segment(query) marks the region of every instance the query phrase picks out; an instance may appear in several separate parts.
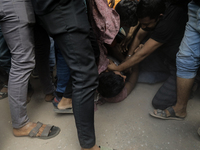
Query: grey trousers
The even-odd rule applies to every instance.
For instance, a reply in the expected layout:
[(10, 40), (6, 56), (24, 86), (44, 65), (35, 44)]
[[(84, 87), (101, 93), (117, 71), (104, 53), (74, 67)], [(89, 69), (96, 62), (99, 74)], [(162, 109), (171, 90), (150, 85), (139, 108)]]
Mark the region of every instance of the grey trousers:
[(32, 26), (35, 21), (34, 15), (31, 3), (29, 0), (0, 0), (0, 23), (3, 34), (12, 55), (11, 60), (11, 67), (9, 75), (8, 92), (9, 101), (13, 128), (19, 128), (23, 126), (28, 123), (29, 119), (27, 115), (26, 107), (27, 93), (28, 83), (29, 77), (31, 72), (34, 67), (34, 47), (33, 45), (34, 41), (33, 37)]

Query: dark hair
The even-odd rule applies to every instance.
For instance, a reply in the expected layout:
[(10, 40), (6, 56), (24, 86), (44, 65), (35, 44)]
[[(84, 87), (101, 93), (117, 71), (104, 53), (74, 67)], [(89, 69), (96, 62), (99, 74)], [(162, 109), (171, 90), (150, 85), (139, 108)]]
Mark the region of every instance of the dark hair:
[(164, 13), (165, 11), (165, 0), (140, 0), (137, 7), (137, 11), (136, 13), (138, 18), (141, 18), (150, 17), (150, 19), (156, 19), (160, 16), (159, 15)]
[(123, 77), (120, 77), (122, 76), (116, 74), (112, 71), (107, 71), (109, 72), (102, 72), (99, 76), (99, 85), (97, 89), (100, 94), (104, 97), (106, 98), (110, 98), (115, 96), (121, 92), (125, 85), (125, 83)]
[(138, 4), (137, 0), (122, 0), (116, 5), (115, 9), (120, 16), (120, 20), (122, 24), (124, 24), (128, 26), (133, 26), (137, 25), (138, 21), (137, 17), (136, 16), (137, 2)]

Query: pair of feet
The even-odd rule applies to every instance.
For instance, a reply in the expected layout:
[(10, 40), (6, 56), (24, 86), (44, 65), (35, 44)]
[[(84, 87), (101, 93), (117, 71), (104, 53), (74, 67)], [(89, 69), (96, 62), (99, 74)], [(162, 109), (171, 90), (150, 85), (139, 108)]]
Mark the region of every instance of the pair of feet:
[(169, 107), (164, 110), (156, 109), (152, 112), (149, 114), (153, 117), (161, 119), (167, 119), (171, 120), (169, 119), (178, 120), (183, 120), (186, 116), (187, 115), (186, 111), (186, 107), (172, 106), (170, 107)]

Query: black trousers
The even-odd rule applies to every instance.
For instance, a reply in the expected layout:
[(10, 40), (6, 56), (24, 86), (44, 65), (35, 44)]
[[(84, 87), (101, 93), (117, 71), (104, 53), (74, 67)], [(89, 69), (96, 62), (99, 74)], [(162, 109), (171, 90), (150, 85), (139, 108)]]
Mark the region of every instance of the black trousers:
[(58, 6), (51, 12), (45, 15), (41, 16), (37, 16), (40, 24), (55, 41), (60, 49), (62, 54), (68, 65), (70, 69), (72, 84), (72, 100), (73, 110), (75, 118), (79, 141), (82, 148), (92, 148), (95, 144), (94, 118), (94, 91), (98, 85), (98, 81), (97, 79), (98, 75), (97, 68), (95, 62), (94, 53), (92, 49), (91, 43), (89, 39), (90, 27), (85, 11), (85, 4), (81, 1), (68, 0), (66, 3), (65, 0), (61, 0)]

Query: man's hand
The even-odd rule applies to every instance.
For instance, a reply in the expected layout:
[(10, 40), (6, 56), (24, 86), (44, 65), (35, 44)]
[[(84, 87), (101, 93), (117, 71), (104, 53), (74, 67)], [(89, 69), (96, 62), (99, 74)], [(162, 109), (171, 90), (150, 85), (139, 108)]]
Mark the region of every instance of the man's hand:
[(141, 44), (135, 49), (134, 53), (135, 53), (141, 50), (144, 46), (145, 45)]
[(128, 51), (128, 46), (131, 41), (132, 41), (132, 37), (126, 37), (120, 44), (122, 54), (123, 53)]
[(115, 4), (115, 0), (110, 0), (108, 3), (109, 7), (113, 8)]
[(108, 65), (107, 69), (113, 71), (118, 71), (118, 66), (114, 63), (110, 61), (109, 65)]

